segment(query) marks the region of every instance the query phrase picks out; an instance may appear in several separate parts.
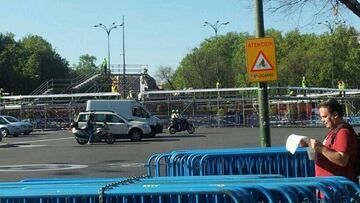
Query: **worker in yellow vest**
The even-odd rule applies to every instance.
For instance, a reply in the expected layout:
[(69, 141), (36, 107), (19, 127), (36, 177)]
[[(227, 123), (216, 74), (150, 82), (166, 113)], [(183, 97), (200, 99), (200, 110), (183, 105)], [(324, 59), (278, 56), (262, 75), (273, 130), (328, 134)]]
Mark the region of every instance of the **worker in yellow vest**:
[[(305, 76), (303, 76), (302, 81), (302, 85), (301, 83), (302, 87), (303, 88), (307, 88), (308, 86)], [(304, 90), (304, 96), (306, 96), (306, 90)]]
[[(217, 79), (216, 86), (216, 88), (219, 89), (220, 87), (220, 83)], [(220, 92), (218, 90), (218, 99), (220, 96)]]
[(344, 81), (342, 80), (341, 79), (341, 84), (342, 96), (345, 97), (345, 92), (346, 86)]

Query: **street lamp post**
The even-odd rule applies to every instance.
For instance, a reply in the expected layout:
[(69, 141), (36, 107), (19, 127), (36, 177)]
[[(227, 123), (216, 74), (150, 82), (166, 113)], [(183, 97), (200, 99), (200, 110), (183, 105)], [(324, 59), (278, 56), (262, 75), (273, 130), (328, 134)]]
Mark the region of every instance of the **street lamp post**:
[(334, 79), (335, 59), (335, 52), (334, 54), (335, 45), (333, 37), (334, 37), (334, 29), (335, 25), (339, 25), (337, 24), (342, 23), (344, 22), (336, 22), (333, 24), (332, 25), (329, 21), (326, 21), (317, 23), (326, 26), (329, 30), (332, 38), (331, 41), (331, 61), (332, 65), (331, 70), (331, 84), (334, 89), (335, 87)]
[(107, 34), (107, 38), (108, 54), (108, 71), (106, 71), (110, 73), (110, 63), (111, 65), (110, 60), (110, 34), (112, 30), (118, 27), (119, 26), (114, 23), (116, 22), (114, 22), (108, 27), (100, 23), (96, 25), (94, 25), (94, 27), (98, 27), (103, 29)]
[(122, 31), (123, 37), (122, 35), (123, 48), (122, 46), (123, 52), (122, 56), (123, 58), (123, 78), (122, 82), (123, 90), (123, 98), (125, 98), (126, 92), (126, 75), (125, 77), (126, 72), (125, 55), (125, 34), (124, 30), (125, 32), (124, 16), (122, 16), (122, 24), (119, 26), (122, 26)]
[[(229, 24), (229, 22), (228, 21), (220, 23), (218, 19), (215, 24), (212, 24), (206, 21), (204, 22), (203, 26), (209, 26), (214, 30), (215, 34), (215, 38), (217, 41), (218, 34), (218, 30), (219, 30), (221, 26)], [(217, 83), (219, 82), (218, 61), (218, 49), (216, 49), (216, 71)]]
[[(212, 24), (206, 21), (204, 22), (203, 26), (209, 26), (214, 30), (215, 34), (215, 41), (217, 42), (218, 35), (218, 31), (222, 25), (226, 25), (230, 23), (228, 21), (220, 23), (220, 22), (218, 19), (215, 24)], [(217, 80), (215, 85), (217, 89), (219, 89), (220, 85), (219, 76), (218, 59), (218, 47), (216, 47), (216, 76)], [(219, 113), (220, 107), (220, 94), (218, 90), (217, 100), (217, 117), (218, 117), (217, 121), (218, 128), (220, 125), (220, 111)]]

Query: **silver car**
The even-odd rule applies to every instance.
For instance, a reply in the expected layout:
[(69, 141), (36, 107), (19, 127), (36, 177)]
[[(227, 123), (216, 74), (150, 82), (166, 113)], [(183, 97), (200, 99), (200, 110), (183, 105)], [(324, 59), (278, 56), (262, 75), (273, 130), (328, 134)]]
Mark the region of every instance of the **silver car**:
[(14, 135), (12, 136), (17, 137), (20, 133), (21, 135), (21, 129), (16, 125), (11, 123), (4, 118), (2, 117), (0, 117), (0, 132), (2, 137), (7, 137), (9, 135)]
[(78, 117), (77, 122), (80, 129), (86, 127), (87, 121), (91, 113), (95, 115), (95, 121), (97, 125), (102, 124), (105, 122), (109, 125), (109, 133), (117, 139), (122, 138), (128, 138), (132, 141), (140, 141), (144, 135), (147, 135), (151, 133), (151, 128), (147, 123), (139, 121), (130, 121), (113, 112), (99, 111), (94, 112), (81, 112)]
[(29, 135), (33, 130), (33, 125), (31, 123), (23, 121), (21, 121), (16, 118), (12, 116), (0, 116), (1, 117), (2, 117), (11, 123), (18, 126), (20, 129), (22, 134), (23, 133), (25, 135)]

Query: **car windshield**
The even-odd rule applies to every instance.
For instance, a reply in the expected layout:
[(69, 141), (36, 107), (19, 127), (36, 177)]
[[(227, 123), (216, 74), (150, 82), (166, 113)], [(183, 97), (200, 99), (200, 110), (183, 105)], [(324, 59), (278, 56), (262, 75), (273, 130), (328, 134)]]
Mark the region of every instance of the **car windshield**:
[(8, 120), (10, 122), (19, 122), (19, 120), (14, 117), (10, 116), (4, 116), (6, 120)]

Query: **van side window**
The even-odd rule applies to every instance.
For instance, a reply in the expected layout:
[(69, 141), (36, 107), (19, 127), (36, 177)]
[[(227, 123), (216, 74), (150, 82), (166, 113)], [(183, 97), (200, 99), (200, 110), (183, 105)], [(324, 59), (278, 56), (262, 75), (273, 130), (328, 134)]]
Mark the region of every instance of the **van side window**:
[(106, 122), (117, 123), (124, 123), (124, 122), (121, 118), (114, 115), (106, 115)]

